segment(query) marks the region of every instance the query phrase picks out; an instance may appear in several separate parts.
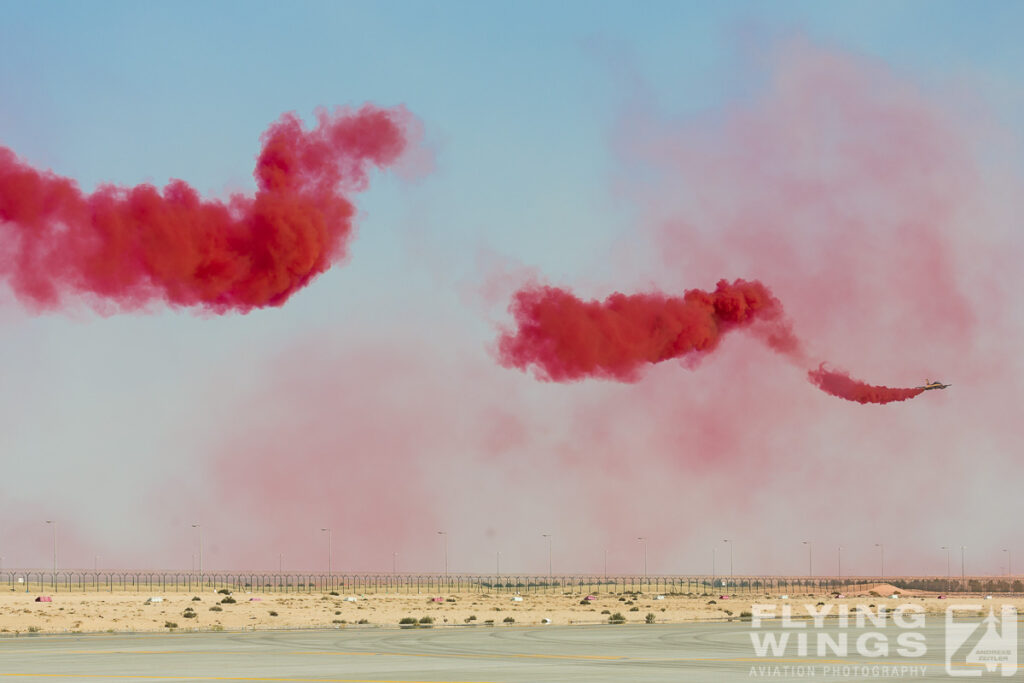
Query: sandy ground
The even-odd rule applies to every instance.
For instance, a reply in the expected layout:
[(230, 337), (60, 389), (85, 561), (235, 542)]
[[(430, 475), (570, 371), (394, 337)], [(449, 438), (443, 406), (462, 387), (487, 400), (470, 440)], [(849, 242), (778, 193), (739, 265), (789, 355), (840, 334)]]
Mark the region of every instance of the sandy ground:
[(832, 595), (738, 596), (722, 599), (720, 595), (707, 596), (602, 594), (582, 605), (584, 595), (522, 595), (518, 602), (509, 594), (466, 593), (434, 596), (394, 594), (354, 595), (233, 593), (234, 602), (222, 603), (227, 596), (216, 593), (172, 593), (160, 595), (92, 592), (50, 593), (53, 602), (34, 602), (38, 594), (0, 591), (0, 634), (145, 631), (349, 627), (359, 624), (396, 627), (402, 618), (432, 618), (435, 626), (470, 624), (538, 624), (549, 618), (553, 624), (591, 624), (608, 622), (609, 616), (620, 612), (627, 622), (642, 624), (650, 613), (657, 624), (742, 618), (754, 603), (776, 605), (775, 614), (781, 614), (781, 605), (789, 605), (794, 617), (806, 615), (805, 605), (839, 604), (894, 607), (907, 603), (923, 606), (927, 613), (942, 614), (950, 604), (1013, 605), (1024, 611), (1024, 597), (987, 600), (980, 596), (939, 599), (936, 595), (906, 590), (898, 600), (889, 597), (895, 589), (883, 584), (862, 592), (835, 599)]

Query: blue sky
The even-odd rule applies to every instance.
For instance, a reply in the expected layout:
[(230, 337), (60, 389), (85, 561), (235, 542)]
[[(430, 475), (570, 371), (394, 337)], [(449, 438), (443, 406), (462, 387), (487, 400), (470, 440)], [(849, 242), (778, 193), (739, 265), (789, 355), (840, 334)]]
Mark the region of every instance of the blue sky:
[[(182, 178), (210, 197), (253, 189), (252, 170), (261, 132), (284, 111), (296, 111), (308, 121), (317, 105), (404, 104), (421, 120), (436, 161), (433, 172), (411, 183), (380, 174), (357, 200), (360, 216), (350, 262), (326, 273), (282, 308), (216, 318), (157, 308), (148, 314), (103, 317), (85, 308), (43, 316), (27, 312), (4, 291), (0, 296), (0, 511), (21, 518), (0, 534), (0, 553), (19, 565), (45, 564), (47, 534), (40, 515), (73, 515), (81, 541), (71, 562), (86, 565), (90, 550), (125, 564), (177, 562), (185, 554), (153, 541), (152, 518), (134, 514), (162, 481), (195, 488), (181, 499), (203, 498), (201, 466), (229, 437), (219, 431), (234, 409), (262, 392), (264, 367), (300, 341), (323, 333), (333, 340), (444, 336), (420, 325), (436, 316), (482, 350), (494, 339), (493, 310), (483, 311), (465, 295), (482, 281), (481, 258), (534, 269), (554, 282), (602, 282), (611, 287), (646, 281), (642, 272), (606, 273), (621, 240), (632, 235), (640, 215), (635, 205), (611, 188), (624, 171), (613, 145), (616, 125), (629, 110), (651, 103), (671, 121), (756, 96), (763, 73), (755, 67), (769, 49), (795, 35), (889, 64), (910, 82), (938, 89), (965, 82), (988, 101), (1000, 122), (1016, 136), (1024, 127), (1022, 87), (1024, 5), (1018, 2), (532, 2), (66, 3), (0, 1), (0, 142), (34, 165), (74, 178), (87, 190), (104, 181), (126, 185)], [(766, 571), (798, 571), (803, 555), (798, 547), (791, 556), (765, 553)], [(681, 546), (661, 559), (664, 568), (692, 569)], [(188, 547), (187, 512), (174, 512), (181, 547)], [(430, 563), (429, 549), (410, 550), (410, 562)], [(393, 321), (404, 316), (418, 328), (404, 332)], [(467, 552), (462, 565), (477, 567)]]

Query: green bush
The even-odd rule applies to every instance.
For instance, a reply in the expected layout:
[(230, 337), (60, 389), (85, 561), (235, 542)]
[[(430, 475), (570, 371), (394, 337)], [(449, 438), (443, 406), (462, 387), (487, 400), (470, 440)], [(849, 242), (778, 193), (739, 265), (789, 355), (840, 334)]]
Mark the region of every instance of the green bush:
[(329, 592), (329, 595), (334, 596), (339, 596), (339, 594), (337, 591), (333, 591), (333, 590)]
[(425, 616), (419, 619), (419, 625), (430, 625), (434, 623), (434, 619), (429, 616)]
[(201, 601), (201, 598), (197, 596), (194, 596), (192, 599), (192, 601)]
[(610, 611), (611, 610), (604, 609), (606, 610), (602, 610), (601, 613), (603, 615), (607, 615), (611, 614)]
[(616, 612), (609, 617), (608, 622), (611, 624), (620, 624), (625, 623), (626, 619), (620, 612)]
[(270, 612), (269, 610), (269, 616), (275, 617), (279, 615), (278, 614), (276, 611), (271, 610)]
[(656, 623), (655, 622), (655, 618), (656, 618), (654, 613), (648, 613), (645, 617), (645, 623), (650, 624)]
[(164, 627), (173, 629), (174, 628), (178, 628), (178, 624), (174, 622), (169, 621), (165, 621)]
[(217, 591), (218, 594), (228, 595), (232, 595), (230, 590), (226, 588), (222, 588)]
[(639, 607), (637, 606), (632, 606), (629, 611), (632, 612), (637, 612), (639, 611)]
[(360, 624), (368, 624), (370, 623), (368, 619), (364, 618), (359, 620), (355, 623)]
[(218, 605), (214, 605), (209, 608), (209, 611), (213, 611), (218, 612), (223, 611), (223, 608)]
[(515, 620), (512, 616), (508, 616), (503, 619), (504, 624), (505, 623), (509, 623), (510, 624), (515, 622)]
[(236, 599), (235, 599), (229, 595), (225, 597), (220, 601), (223, 604), (232, 604), (236, 603)]
[(184, 609), (182, 616), (185, 618), (195, 618), (196, 614), (191, 607)]
[(399, 625), (414, 625), (418, 623), (416, 618), (412, 617), (404, 617), (399, 620)]

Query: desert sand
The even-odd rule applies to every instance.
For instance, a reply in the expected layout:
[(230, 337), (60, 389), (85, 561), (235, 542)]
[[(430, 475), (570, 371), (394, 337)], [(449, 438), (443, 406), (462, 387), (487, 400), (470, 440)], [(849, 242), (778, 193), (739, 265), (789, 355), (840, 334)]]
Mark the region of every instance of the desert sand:
[(795, 616), (804, 615), (804, 604), (829, 603), (893, 608), (908, 603), (922, 606), (927, 613), (940, 614), (951, 604), (1012, 605), (1024, 610), (1024, 598), (955, 597), (947, 599), (917, 591), (903, 591), (897, 599), (889, 597), (898, 589), (882, 584), (838, 599), (831, 595), (748, 596), (627, 594), (601, 594), (588, 601), (581, 595), (521, 595), (474, 593), (431, 595), (353, 595), (257, 593), (235, 592), (230, 596), (215, 592), (150, 595), (133, 592), (60, 592), (47, 594), (53, 602), (35, 602), (38, 593), (0, 592), (0, 635), (83, 632), (133, 632), (302, 628), (398, 627), (401, 619), (432, 619), (434, 627), (471, 624), (501, 627), (542, 624), (546, 618), (555, 624), (604, 624), (617, 612), (629, 623), (644, 623), (648, 618), (657, 623), (677, 623), (710, 620), (740, 619), (749, 615), (752, 604), (774, 604), (778, 615), (779, 606), (789, 604)]

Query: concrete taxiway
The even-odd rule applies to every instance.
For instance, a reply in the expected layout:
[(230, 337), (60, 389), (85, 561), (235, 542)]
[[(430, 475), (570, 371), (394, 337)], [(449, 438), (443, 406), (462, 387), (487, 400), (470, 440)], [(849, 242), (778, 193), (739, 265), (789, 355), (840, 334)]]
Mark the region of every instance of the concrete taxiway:
[[(646, 682), (709, 681), (725, 683), (763, 679), (778, 681), (813, 679), (842, 681), (887, 680), (946, 681), (943, 623), (930, 621), (920, 632), (927, 646), (922, 656), (904, 658), (896, 654), (896, 628), (881, 629), (892, 644), (890, 656), (867, 657), (853, 651), (858, 630), (844, 629), (852, 643), (849, 656), (815, 657), (813, 641), (810, 656), (798, 656), (792, 647), (779, 657), (758, 657), (752, 644), (750, 622), (737, 621), (711, 624), (493, 627), (453, 627), (407, 630), (383, 628), (352, 628), (320, 631), (34, 636), (0, 639), (0, 681), (88, 681), (94, 683), (159, 681), (400, 682), (424, 681), (557, 682), (641, 681)], [(826, 625), (824, 632), (837, 636), (839, 627)], [(761, 632), (782, 632), (777, 628), (761, 628)]]

